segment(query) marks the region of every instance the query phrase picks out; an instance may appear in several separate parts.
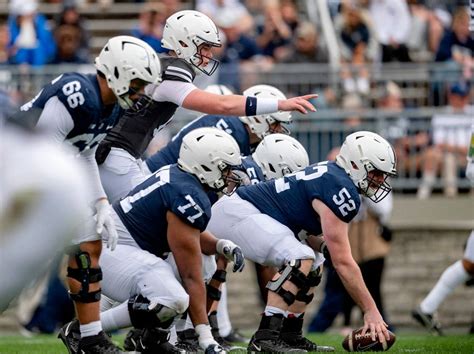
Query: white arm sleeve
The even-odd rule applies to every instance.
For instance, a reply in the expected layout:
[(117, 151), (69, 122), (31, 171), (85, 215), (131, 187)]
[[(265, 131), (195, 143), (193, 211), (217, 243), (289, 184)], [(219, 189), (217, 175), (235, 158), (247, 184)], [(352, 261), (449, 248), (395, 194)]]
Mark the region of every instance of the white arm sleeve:
[(74, 122), (68, 110), (56, 96), (53, 96), (47, 101), (43, 110), (40, 116), (36, 127), (47, 137), (58, 143), (63, 143), (69, 133), (74, 127)]
[(181, 107), (184, 100), (190, 92), (197, 88), (194, 84), (186, 82), (177, 81), (169, 80), (165, 80), (159, 85), (148, 85), (146, 88), (145, 93), (149, 96), (155, 101), (160, 102), (171, 102)]
[(98, 166), (95, 158), (95, 154), (98, 146), (97, 144), (94, 148), (82, 151), (80, 155), (83, 157), (86, 164), (86, 169), (87, 169), (90, 182), (92, 189), (92, 206), (99, 198), (107, 198), (106, 194), (101, 183), (101, 181)]

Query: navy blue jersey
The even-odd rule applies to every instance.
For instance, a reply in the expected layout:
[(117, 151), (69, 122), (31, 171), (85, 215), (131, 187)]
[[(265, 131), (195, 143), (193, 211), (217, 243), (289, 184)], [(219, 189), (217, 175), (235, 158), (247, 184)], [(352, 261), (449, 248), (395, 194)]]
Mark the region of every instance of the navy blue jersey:
[(169, 165), (162, 168), (132, 190), (127, 196), (113, 204), (115, 210), (131, 235), (141, 248), (161, 257), (170, 250), (167, 239), (167, 222), (166, 213), (170, 211), (176, 215), (184, 222), (201, 231), (205, 230), (211, 216), (211, 204), (199, 180), (194, 176), (181, 170), (175, 165)]
[(318, 164), (313, 164), (298, 172), (290, 174), (284, 177), (250, 186), (241, 187), (236, 191), (240, 197), (252, 203), (262, 212), (270, 216), (288, 227), (296, 234), (303, 230), (318, 236), (322, 231), (319, 216), (312, 207), (312, 200), (318, 199), (331, 209), (338, 218), (348, 224), (355, 216), (360, 208), (360, 197), (354, 184), (345, 171), (334, 163), (325, 161)]
[(233, 136), (239, 146), (241, 154), (246, 155), (250, 154), (250, 139), (244, 123), (242, 123), (238, 117), (232, 116), (226, 116), (204, 115), (192, 121), (183, 127), (172, 139), (165, 147), (150, 157), (146, 161), (147, 165), (151, 172), (154, 172), (165, 165), (177, 163), (179, 152), (182, 142), (183, 137), (189, 132), (195, 129), (203, 127), (215, 127), (220, 129)]
[(260, 182), (265, 181), (265, 178), (262, 171), (260, 167), (255, 161), (252, 157), (251, 155), (242, 158), (242, 166), (244, 170), (249, 178), (252, 185)]
[(98, 82), (95, 74), (86, 75), (77, 73), (66, 73), (56, 78), (42, 89), (34, 99), (22, 106), (20, 112), (11, 119), (23, 120), (27, 126), (35, 126), (48, 100), (55, 96), (66, 107), (73, 120), (74, 126), (65, 139), (77, 147), (80, 152), (87, 148), (92, 148), (99, 143), (114, 126), (123, 112), (118, 104), (104, 106), (102, 102), (101, 95)]

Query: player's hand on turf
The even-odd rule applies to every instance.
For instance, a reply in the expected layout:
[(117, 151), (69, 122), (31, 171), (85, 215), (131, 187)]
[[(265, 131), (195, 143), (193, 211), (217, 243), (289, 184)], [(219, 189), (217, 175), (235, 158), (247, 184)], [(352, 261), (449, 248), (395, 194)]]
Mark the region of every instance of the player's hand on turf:
[(375, 341), (377, 337), (379, 341), (382, 343), (390, 339), (390, 337), (387, 329), (388, 325), (386, 324), (377, 308), (373, 308), (375, 309), (364, 312), (364, 329), (361, 334), (364, 335), (368, 330), (371, 334), (372, 340)]
[(96, 232), (100, 235), (102, 235), (104, 228), (107, 230), (108, 236), (107, 243), (107, 247), (113, 251), (117, 244), (118, 238), (118, 234), (116, 230), (116, 226), (111, 214), (111, 208), (107, 199), (106, 198), (102, 198), (97, 201), (95, 205), (97, 222), (96, 223)]
[(218, 253), (222, 255), (234, 263), (233, 272), (237, 272), (237, 271), (241, 272), (244, 268), (245, 262), (244, 256), (241, 248), (231, 241), (230, 240), (220, 239), (217, 243), (216, 248)]
[(299, 112), (307, 115), (308, 111), (315, 112), (316, 110), (313, 104), (308, 101), (311, 99), (317, 98), (319, 96), (316, 94), (311, 94), (307, 95), (294, 97), (286, 100), (279, 100), (278, 109), (281, 111), (299, 111)]

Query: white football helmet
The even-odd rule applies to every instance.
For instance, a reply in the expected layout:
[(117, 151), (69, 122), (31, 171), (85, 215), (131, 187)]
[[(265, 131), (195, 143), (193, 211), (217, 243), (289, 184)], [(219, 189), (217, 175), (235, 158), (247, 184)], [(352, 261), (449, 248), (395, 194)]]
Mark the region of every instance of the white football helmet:
[(104, 75), (110, 88), (118, 98), (118, 102), (123, 108), (127, 109), (133, 106), (133, 103), (129, 96), (134, 93), (129, 92), (131, 80), (139, 79), (146, 83), (151, 83), (158, 84), (161, 80), (161, 66), (159, 58), (153, 49), (145, 42), (137, 38), (129, 36), (118, 36), (110, 38), (94, 61), (96, 69)]
[(272, 134), (265, 137), (258, 145), (252, 157), (262, 170), (266, 180), (283, 177), (284, 176), (302, 169), (309, 165), (309, 157), (304, 147), (295, 139), (287, 135), (281, 134)]
[(219, 61), (208, 57), (209, 63), (204, 67), (201, 66), (205, 56), (200, 53), (199, 46), (202, 44), (206, 44), (212, 47), (220, 47), (221, 43), (218, 30), (213, 21), (207, 16), (200, 12), (193, 10), (184, 10), (171, 15), (166, 21), (162, 37), (162, 46), (175, 52), (178, 57), (184, 59), (192, 65), (197, 73), (196, 69), (209, 75), (213, 74), (219, 65)]
[(214, 85), (210, 85), (205, 88), (204, 91), (215, 94), (222, 95), (232, 95), (234, 94), (227, 86), (219, 84), (212, 84)]
[[(378, 202), (388, 195), (392, 188), (386, 179), (390, 176), (396, 176), (396, 157), (393, 148), (390, 143), (379, 135), (368, 131), (358, 131), (347, 136), (336, 158), (336, 163), (345, 170), (361, 193), (375, 202)], [(381, 173), (378, 179), (377, 176), (368, 176), (372, 171)]]
[[(276, 112), (276, 113), (253, 116), (243, 116), (239, 119), (244, 123), (249, 126), (250, 130), (254, 133), (262, 140), (267, 135), (272, 133), (270, 125), (277, 122), (284, 123), (291, 123), (291, 112)], [(253, 96), (259, 98), (275, 98), (281, 100), (287, 100), (286, 96), (278, 89), (269, 85), (256, 85), (249, 88), (243, 92), (243, 96)], [(286, 126), (281, 125), (282, 131), (285, 135), (290, 133)]]
[(193, 130), (184, 136), (182, 142), (180, 149), (178, 161), (178, 165), (181, 169), (194, 175), (199, 179), (202, 184), (206, 184), (213, 189), (219, 191), (224, 190), (224, 193), (231, 194), (240, 184), (240, 178), (232, 172), (233, 168), (239, 168), (241, 164), (241, 159), (239, 146), (233, 137), (227, 133), (217, 128), (204, 127)]

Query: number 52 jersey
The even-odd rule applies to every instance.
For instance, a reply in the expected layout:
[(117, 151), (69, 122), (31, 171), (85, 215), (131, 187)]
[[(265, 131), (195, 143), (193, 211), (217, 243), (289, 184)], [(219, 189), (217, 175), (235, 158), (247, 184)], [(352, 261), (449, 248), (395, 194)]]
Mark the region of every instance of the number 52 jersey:
[(302, 229), (314, 235), (322, 234), (322, 230), (319, 216), (312, 207), (312, 200), (317, 199), (324, 203), (339, 219), (347, 223), (355, 217), (360, 207), (360, 198), (355, 185), (345, 171), (334, 162), (325, 161), (318, 164), (313, 164), (300, 171), (278, 179), (238, 188), (237, 193), (241, 198), (250, 202), (263, 213), (268, 215), (291, 229), (297, 235)]

